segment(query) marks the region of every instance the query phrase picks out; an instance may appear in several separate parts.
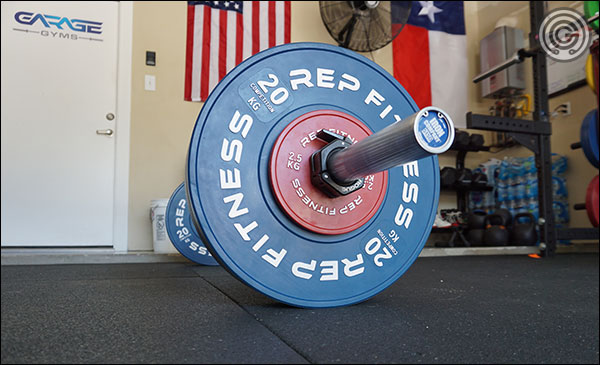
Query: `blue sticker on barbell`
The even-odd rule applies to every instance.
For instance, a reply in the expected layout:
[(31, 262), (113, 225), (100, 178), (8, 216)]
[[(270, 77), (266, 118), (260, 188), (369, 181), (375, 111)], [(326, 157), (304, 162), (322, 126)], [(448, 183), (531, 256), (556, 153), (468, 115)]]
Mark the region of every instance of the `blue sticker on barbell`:
[(202, 242), (201, 238), (192, 222), (185, 191), (184, 182), (176, 188), (169, 200), (166, 211), (166, 222), (168, 235), (175, 248), (186, 258), (196, 263), (204, 265), (219, 265)]
[[(186, 181), (195, 222), (202, 233), (206, 244), (222, 266), (247, 285), (281, 302), (300, 307), (332, 307), (353, 304), (367, 299), (382, 291), (398, 279), (416, 259), (428, 238), (437, 209), (439, 193), (439, 168), (436, 156), (429, 157), (390, 169), (386, 195), (377, 213), (367, 222), (352, 232), (336, 235), (324, 235), (309, 231), (294, 223), (279, 206), (272, 193), (268, 170), (271, 152), (276, 139), (288, 124), (300, 116), (316, 110), (336, 110), (353, 116), (375, 132), (418, 111), (416, 104), (400, 84), (382, 68), (364, 57), (341, 47), (315, 43), (295, 43), (268, 49), (242, 62), (223, 79), (209, 96), (199, 114), (191, 139), (186, 167)], [(285, 111), (268, 123), (256, 123), (257, 116), (250, 110), (238, 91), (248, 80), (248, 75), (254, 75), (269, 68), (293, 98)]]
[(433, 148), (438, 148), (443, 146), (447, 143), (449, 136), (449, 129), (448, 122), (442, 114), (433, 111), (431, 110), (427, 113), (422, 114), (417, 122), (419, 132), (427, 145)]

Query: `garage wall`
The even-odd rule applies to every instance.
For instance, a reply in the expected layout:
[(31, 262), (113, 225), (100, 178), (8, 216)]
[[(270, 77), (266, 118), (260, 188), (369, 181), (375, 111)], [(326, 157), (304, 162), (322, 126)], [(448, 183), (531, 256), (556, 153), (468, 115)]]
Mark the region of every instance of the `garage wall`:
[[(149, 216), (149, 207), (151, 199), (168, 198), (177, 185), (184, 181), (185, 161), (189, 139), (202, 103), (184, 101), (185, 43), (187, 12), (186, 2), (150, 2), (136, 1), (134, 5), (131, 146), (129, 220), (129, 251), (152, 250), (152, 231)], [(335, 44), (322, 22), (317, 1), (292, 1), (291, 42), (309, 41)], [(372, 53), (374, 60), (391, 73), (392, 67), (391, 45)], [(156, 75), (156, 91), (144, 91), (144, 78), (146, 74)], [(145, 66), (145, 50), (156, 51), (156, 67)]]
[[(190, 136), (202, 104), (183, 101), (185, 62), (186, 2), (152, 2), (134, 1), (133, 42), (131, 139), (129, 221), (129, 251), (152, 250), (152, 233), (149, 215), (149, 204), (152, 199), (168, 198), (177, 185), (184, 180), (184, 165)], [(578, 201), (584, 193), (580, 181), (586, 184), (597, 171), (590, 168), (581, 151), (570, 151), (567, 146), (577, 138), (580, 122), (585, 114), (594, 104), (593, 94), (587, 89), (581, 88), (550, 101), (551, 108), (567, 100), (571, 101), (574, 113), (571, 117), (553, 120), (554, 134), (552, 138), (553, 151), (569, 156), (571, 169), (568, 176), (571, 202)], [(499, 18), (508, 14), (516, 14), (521, 28), (527, 33), (529, 28), (527, 2), (465, 2), (465, 16), (470, 79), (479, 72), (479, 40), (490, 32)], [(311, 41), (335, 44), (322, 23), (317, 1), (292, 1), (291, 42)], [(486, 113), (491, 102), (479, 98), (479, 85), (469, 84), (469, 109), (476, 113)], [(391, 45), (365, 55), (392, 73), (392, 49)], [(473, 167), (491, 157), (502, 158), (494, 154), (481, 153), (468, 155), (467, 166)], [(442, 191), (440, 199), (440, 209), (455, 207), (455, 193)], [(144, 75), (154, 75), (156, 79), (156, 91), (144, 91)], [(440, 157), (440, 166), (455, 166), (455, 154), (451, 152)], [(156, 51), (156, 67), (145, 66), (145, 50)], [(587, 219), (582, 212), (572, 212), (572, 218), (577, 226), (588, 226)], [(521, 148), (502, 151), (514, 155), (528, 155), (527, 151)], [(527, 63), (528, 85), (531, 85), (531, 63)], [(490, 136), (488, 132), (476, 131), (484, 134), (489, 141)], [(562, 3), (573, 4), (573, 2), (557, 2), (553, 7)]]
[[(129, 211), (129, 250), (152, 250), (152, 230), (149, 215), (150, 200), (154, 199), (169, 198), (171, 193), (184, 179), (184, 164), (190, 135), (201, 104), (183, 101), (186, 21), (186, 2), (135, 2), (133, 13), (132, 97), (131, 124)], [(156, 91), (144, 91), (144, 75), (154, 75), (156, 79)], [(145, 54), (147, 50), (156, 51), (156, 67), (145, 66)]]
[[(572, 115), (566, 116), (559, 116), (551, 118), (552, 127), (551, 146), (552, 152), (567, 156), (569, 166), (566, 177), (570, 204), (571, 227), (592, 227), (584, 211), (573, 211), (572, 204), (585, 201), (585, 191), (588, 184), (594, 176), (598, 174), (598, 170), (591, 166), (581, 150), (570, 150), (570, 144), (579, 140), (579, 132), (581, 123), (586, 114), (591, 110), (597, 108), (595, 93), (586, 85), (572, 91), (549, 99), (549, 107), (550, 111), (554, 110), (557, 106), (565, 102), (571, 102)], [(527, 38), (529, 31), (529, 2), (525, 1), (504, 2), (500, 1), (477, 2), (476, 17), (478, 27), (477, 46), (479, 40), (493, 31), (497, 22), (503, 18), (512, 18), (516, 23), (516, 27), (522, 29)], [(492, 157), (501, 158), (506, 155), (515, 156), (532, 156), (531, 152), (524, 147), (518, 146), (495, 153), (480, 153), (469, 157), (469, 163), (473, 168), (482, 159), (486, 160)], [(582, 11), (583, 1), (549, 1), (549, 10), (561, 7), (569, 7)], [(531, 59), (526, 59), (524, 63), (526, 79), (526, 92), (531, 95), (533, 87)], [(481, 113), (487, 113), (488, 107), (492, 105), (492, 101), (480, 98), (479, 86), (474, 86), (477, 92), (474, 96), (473, 105), (481, 105)], [(471, 68), (479, 69), (479, 55), (478, 46), (472, 48)]]

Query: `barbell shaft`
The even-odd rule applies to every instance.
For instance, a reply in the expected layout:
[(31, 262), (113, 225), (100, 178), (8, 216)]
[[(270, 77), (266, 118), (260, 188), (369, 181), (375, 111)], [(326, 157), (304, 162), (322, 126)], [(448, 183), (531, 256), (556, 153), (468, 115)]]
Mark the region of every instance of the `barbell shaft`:
[(335, 180), (342, 184), (350, 183), (358, 179), (402, 164), (445, 152), (453, 143), (455, 131), (451, 118), (439, 108), (427, 107), (405, 119), (392, 124), (380, 131), (348, 147), (332, 154), (327, 161), (328, 170)]
[(494, 74), (499, 72), (513, 65), (523, 62), (526, 57), (531, 57), (539, 53), (542, 48), (538, 45), (528, 49), (520, 49), (515, 52), (512, 56), (501, 63), (492, 67), (488, 70), (477, 75), (472, 81), (473, 83), (477, 83), (489, 77)]
[(497, 73), (515, 64), (520, 63), (524, 60), (519, 56), (519, 52), (515, 52), (512, 56), (501, 63), (482, 73), (478, 75), (473, 79), (473, 83), (477, 83), (496, 73)]

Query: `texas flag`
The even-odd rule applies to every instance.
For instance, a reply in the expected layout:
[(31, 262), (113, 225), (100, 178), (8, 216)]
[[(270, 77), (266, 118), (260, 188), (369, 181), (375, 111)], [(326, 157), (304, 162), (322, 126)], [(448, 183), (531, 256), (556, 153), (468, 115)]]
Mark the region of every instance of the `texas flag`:
[[(394, 76), (410, 94), (420, 108), (432, 105), (440, 108), (449, 114), (457, 127), (466, 127), (465, 115), (467, 111), (467, 89), (468, 81), (465, 27), (463, 5), (463, 1), (413, 1), (410, 15), (406, 24), (399, 35), (393, 41), (393, 64)], [(392, 27), (401, 27), (399, 10), (392, 0)]]

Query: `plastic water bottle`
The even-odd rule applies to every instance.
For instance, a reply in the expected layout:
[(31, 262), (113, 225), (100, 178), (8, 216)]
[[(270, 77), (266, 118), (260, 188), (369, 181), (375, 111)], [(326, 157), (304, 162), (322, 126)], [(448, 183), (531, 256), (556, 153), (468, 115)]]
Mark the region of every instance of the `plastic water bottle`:
[(534, 215), (536, 221), (536, 223), (539, 217), (539, 206), (538, 202), (537, 197), (535, 198), (529, 198), (527, 207), (529, 212)]

